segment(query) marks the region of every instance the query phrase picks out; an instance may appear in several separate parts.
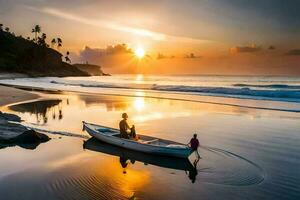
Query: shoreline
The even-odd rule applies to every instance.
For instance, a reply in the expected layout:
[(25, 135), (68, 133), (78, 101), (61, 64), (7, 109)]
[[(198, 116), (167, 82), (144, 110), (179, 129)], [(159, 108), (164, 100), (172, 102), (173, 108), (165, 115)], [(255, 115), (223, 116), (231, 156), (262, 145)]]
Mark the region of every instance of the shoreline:
[[(268, 110), (282, 112), (300, 113), (300, 110), (296, 109), (283, 108), (267, 107), (261, 107), (254, 104), (246, 105), (241, 104), (229, 101), (230, 102), (226, 102), (219, 100), (222, 99), (230, 100), (234, 99), (252, 101), (258, 101), (276, 103), (282, 103), (279, 101), (274, 101), (260, 99), (260, 100), (251, 99), (237, 98), (227, 97), (209, 96), (205, 96), (197, 95), (197, 97), (205, 99), (188, 99), (177, 97), (176, 96), (172, 97), (149, 95), (149, 94), (142, 96), (130, 94), (102, 93), (93, 93), (90, 91), (79, 91), (65, 90), (46, 88), (34, 86), (28, 86), (12, 85), (8, 84), (0, 83), (0, 87), (13, 88), (17, 90), (27, 92), (31, 94), (30, 91), (42, 92), (51, 93), (63, 93), (65, 92), (70, 93), (74, 93), (90, 95), (98, 95), (113, 96), (136, 97), (151, 98), (158, 99), (162, 99), (175, 100), (189, 102), (201, 103), (217, 105), (228, 106), (233, 107), (237, 107), (249, 109)], [(185, 95), (178, 93), (172, 93), (179, 95)], [(13, 102), (11, 103), (17, 103), (23, 101)], [(287, 102), (290, 103), (299, 103), (297, 102)], [(35, 98), (27, 100), (33, 100), (37, 98)], [(207, 100), (210, 98), (215, 100)], [(192, 94), (186, 94), (192, 96)], [(27, 99), (23, 100), (26, 101)], [(1, 102), (0, 105), (1, 107)]]

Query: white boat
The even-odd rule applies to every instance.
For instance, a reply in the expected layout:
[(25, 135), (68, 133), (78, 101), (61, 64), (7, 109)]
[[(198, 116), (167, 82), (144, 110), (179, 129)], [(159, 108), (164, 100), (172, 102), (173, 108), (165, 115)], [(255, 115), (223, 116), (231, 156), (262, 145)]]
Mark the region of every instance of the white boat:
[(83, 122), (83, 129), (87, 131), (91, 136), (101, 141), (124, 148), (151, 154), (155, 154), (159, 155), (177, 157), (182, 158), (186, 158), (192, 153), (191, 149), (187, 145), (180, 143), (168, 140), (137, 134), (139, 139), (138, 140), (121, 138), (119, 130), (114, 128), (107, 127), (99, 125)]

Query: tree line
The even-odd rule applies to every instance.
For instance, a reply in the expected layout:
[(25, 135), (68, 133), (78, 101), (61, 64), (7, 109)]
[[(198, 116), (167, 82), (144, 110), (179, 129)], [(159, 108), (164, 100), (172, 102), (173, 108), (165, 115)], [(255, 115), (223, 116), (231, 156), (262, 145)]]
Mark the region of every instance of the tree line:
[[(57, 51), (60, 51), (61, 48), (63, 43), (61, 38), (60, 37), (54, 38), (51, 41), (51, 45), (47, 44), (46, 40), (47, 38), (47, 37), (46, 33), (43, 33), (40, 25), (35, 25), (30, 32), (34, 34), (33, 38), (27, 37), (26, 39), (33, 42), (38, 45), (41, 46), (49, 48), (50, 46), (53, 50), (56, 45)], [(9, 26), (4, 28), (4, 26), (1, 22), (0, 24), (0, 31), (4, 31), (13, 35), (14, 37), (16, 33), (10, 32)], [(66, 53), (65, 60), (66, 62), (71, 63), (71, 61), (69, 57), (70, 54), (68, 50)], [(18, 36), (23, 38), (23, 36), (22, 35)]]

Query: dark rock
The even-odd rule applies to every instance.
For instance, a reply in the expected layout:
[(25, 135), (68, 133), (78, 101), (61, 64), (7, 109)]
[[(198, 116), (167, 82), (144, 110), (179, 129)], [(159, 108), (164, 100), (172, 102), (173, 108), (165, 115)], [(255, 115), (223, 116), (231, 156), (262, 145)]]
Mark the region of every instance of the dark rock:
[(88, 64), (73, 64), (74, 67), (78, 68), (78, 69), (87, 73), (92, 76), (111, 76), (110, 74), (106, 73), (103, 72), (102, 67), (98, 65)]
[(0, 111), (0, 120), (13, 121), (17, 122), (21, 122), (21, 118), (19, 116), (12, 114), (4, 113)]
[(0, 139), (0, 149), (2, 149), (8, 147), (19, 146), (26, 149), (32, 149), (30, 150), (36, 149), (39, 144), (47, 142), (51, 139), (47, 135), (40, 133), (36, 132), (33, 130), (28, 130), (14, 138), (8, 139), (9, 140)]
[(26, 131), (20, 135), (15, 138), (15, 142), (16, 141), (20, 143), (43, 143), (49, 141), (50, 139), (47, 135), (39, 133), (33, 130), (29, 130), (27, 131)]
[(0, 140), (9, 140), (15, 138), (24, 132), (28, 130), (27, 128), (20, 124), (13, 123), (9, 122), (6, 120), (0, 120)]
[[(47, 135), (39, 133), (33, 130), (30, 130), (21, 124), (15, 122), (21, 122), (21, 118), (19, 116), (12, 114), (2, 113), (0, 110), (0, 149), (13, 146), (19, 146), (28, 149), (35, 149), (40, 143), (44, 143), (50, 140), (50, 139)], [(14, 122), (9, 122), (12, 121)]]

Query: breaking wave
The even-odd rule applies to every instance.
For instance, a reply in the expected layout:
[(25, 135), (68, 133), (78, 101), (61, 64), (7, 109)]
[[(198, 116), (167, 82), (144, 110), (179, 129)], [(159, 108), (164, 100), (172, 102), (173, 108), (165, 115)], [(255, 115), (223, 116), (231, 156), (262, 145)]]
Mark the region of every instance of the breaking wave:
[(233, 87), (207, 87), (197, 86), (175, 85), (169, 85), (145, 84), (141, 85), (137, 84), (133, 85), (125, 84), (121, 85), (117, 84), (98, 83), (78, 83), (66, 82), (50, 81), (54, 84), (59, 84), (73, 86), (100, 88), (106, 88), (129, 89), (139, 89), (148, 90), (169, 92), (190, 93), (202, 95), (212, 96), (227, 97), (235, 97), (248, 99), (271, 100), (279, 101), (296, 102), (300, 102), (300, 86), (294, 85), (282, 85), (278, 84), (270, 85), (261, 85), (239, 84), (234, 84)]

